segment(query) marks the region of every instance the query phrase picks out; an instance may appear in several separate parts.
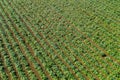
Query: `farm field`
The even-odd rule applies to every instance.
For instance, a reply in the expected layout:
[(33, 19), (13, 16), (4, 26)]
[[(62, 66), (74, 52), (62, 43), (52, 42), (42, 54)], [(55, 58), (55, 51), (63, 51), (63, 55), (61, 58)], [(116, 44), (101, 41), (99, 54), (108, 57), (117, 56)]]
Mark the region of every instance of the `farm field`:
[(120, 0), (0, 0), (0, 80), (120, 80)]

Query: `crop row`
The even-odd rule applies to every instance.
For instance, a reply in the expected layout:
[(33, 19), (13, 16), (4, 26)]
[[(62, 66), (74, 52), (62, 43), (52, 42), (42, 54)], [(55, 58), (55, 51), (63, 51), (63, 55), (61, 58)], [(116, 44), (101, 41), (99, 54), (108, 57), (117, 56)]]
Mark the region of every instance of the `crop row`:
[[(38, 16), (37, 15), (37, 17), (38, 17)], [(40, 17), (41, 17), (41, 16), (40, 15)]]
[[(118, 37), (119, 37), (119, 29), (120, 31), (119, 27), (118, 29), (119, 23), (116, 24), (116, 22), (111, 21), (108, 23), (112, 23), (110, 24), (106, 24), (104, 20), (108, 20), (105, 17), (103, 21), (101, 18), (104, 16), (99, 17), (100, 15), (99, 16), (94, 14), (95, 13), (91, 14), (93, 12), (89, 12), (89, 10), (84, 10), (83, 8), (79, 7), (78, 6), (76, 11), (76, 8), (71, 10), (71, 7), (70, 10), (63, 10), (65, 9), (63, 8), (69, 9), (67, 8), (71, 5), (72, 6), (73, 4), (72, 3), (70, 4), (70, 2), (68, 7), (62, 7), (61, 5), (60, 5), (54, 2), (53, 5), (54, 3), (55, 7), (53, 7), (56, 11), (60, 9), (61, 10), (68, 11), (66, 12), (61, 13), (67, 16), (63, 16), (65, 17), (72, 22), (73, 22), (72, 20), (76, 21), (74, 23), (74, 24), (85, 33), (98, 44), (100, 45), (100, 47), (104, 48), (105, 46), (105, 50), (109, 53), (107, 54), (110, 54), (112, 57), (114, 53), (115, 58), (119, 59), (119, 57), (117, 56), (119, 56), (118, 52), (119, 52), (118, 48), (119, 48), (118, 44), (120, 43), (119, 38), (115, 38)], [(101, 33), (103, 37), (102, 37), (98, 35), (94, 36), (94, 32), (95, 33), (97, 32), (100, 31), (99, 34)], [(100, 44), (101, 39), (104, 40), (104, 39), (108, 40), (109, 38), (109, 41), (105, 42), (107, 41), (102, 41)], [(100, 37), (98, 38), (94, 40), (94, 38), (97, 38), (95, 37)], [(74, 13), (70, 13), (73, 11), (74, 9)], [(59, 11), (58, 11), (59, 13), (61, 12)], [(95, 31), (93, 29), (94, 27)], [(77, 1), (76, 4), (78, 3)], [(79, 8), (80, 10), (77, 9)], [(63, 4), (62, 2), (61, 4)], [(77, 14), (78, 13), (80, 14)], [(115, 43), (112, 43), (113, 42)]]
[[(23, 44), (24, 45), (26, 42), (25, 41), (24, 37), (22, 37), (22, 34), (18, 31), (17, 27), (15, 25), (13, 25), (16, 30), (15, 32), (17, 31), (22, 38), (23, 40), (23, 42), (21, 42), (21, 44)], [(27, 62), (30, 62), (29, 59), (27, 59)], [(30, 48), (30, 46), (27, 46), (28, 49)], [(6, 13), (8, 17), (10, 15)], [(63, 60), (62, 58), (60, 58), (60, 56), (58, 56), (59, 58)], [(70, 70), (72, 71), (73, 74), (73, 71), (71, 70), (71, 68), (69, 68)], [(12, 23), (15, 23), (11, 20)], [(18, 40), (17, 43), (20, 43)], [(34, 55), (27, 56), (29, 57)], [(32, 34), (34, 34), (33, 31)], [(12, 28), (13, 31), (14, 29)], [(30, 30), (30, 28), (28, 30)], [(29, 40), (27, 40), (28, 42)], [(25, 51), (27, 51), (26, 49)], [(48, 75), (46, 75), (47, 77)], [(20, 31), (20, 28), (19, 28)], [(20, 47), (20, 44), (19, 44)], [(25, 44), (28, 45), (28, 44)], [(21, 52), (24, 53), (24, 52)], [(41, 59), (44, 60), (44, 59)], [(32, 62), (35, 63), (35, 62)], [(48, 65), (48, 64), (45, 64)], [(69, 67), (68, 65), (66, 64)], [(5, 10), (4, 11), (5, 12)], [(23, 31), (24, 29), (22, 31)], [(35, 37), (35, 36), (33, 35)], [(23, 49), (23, 48), (21, 47)], [(31, 51), (29, 50), (29, 51)], [(33, 66), (31, 65), (33, 67)], [(48, 74), (46, 73), (46, 74)], [(38, 78), (40, 78), (38, 77)], [(10, 17), (9, 18), (10, 18)], [(28, 27), (27, 28), (28, 28)], [(11, 30), (10, 31), (11, 31)], [(15, 34), (15, 33), (14, 33)], [(25, 35), (25, 34), (24, 35)], [(18, 37), (17, 37), (18, 38)], [(38, 38), (37, 38), (38, 39)], [(20, 39), (19, 39), (20, 40)], [(27, 58), (27, 57), (26, 58)], [(47, 58), (48, 59), (48, 58)], [(32, 60), (33, 61), (33, 60)], [(37, 61), (37, 60), (36, 60)], [(51, 61), (52, 62), (52, 61)], [(65, 63), (65, 62), (64, 63)], [(32, 63), (31, 63), (32, 64)], [(52, 64), (51, 64), (52, 65)], [(42, 65), (41, 65), (42, 66)], [(43, 67), (44, 68), (44, 67)], [(45, 70), (45, 69), (44, 69)], [(47, 69), (46, 70), (47, 70)], [(33, 70), (34, 71), (34, 70)], [(51, 74), (52, 75), (52, 74)], [(72, 76), (71, 76), (72, 77)], [(50, 77), (49, 78), (50, 78)]]
[[(92, 16), (90, 13), (82, 11), (79, 13), (82, 13), (79, 15), (74, 14), (76, 15), (74, 16), (80, 16), (82, 17), (74, 20), (81, 19), (77, 21), (79, 22), (75, 21), (77, 22), (75, 23), (80, 23), (79, 27), (81, 24), (82, 28), (78, 27), (82, 30), (80, 31), (84, 31), (84, 33), (85, 33), (91, 38), (92, 38), (93, 41), (100, 45), (101, 48), (105, 48), (107, 54), (112, 55), (110, 56), (115, 56), (115, 58), (119, 59), (119, 54), (116, 54), (119, 52), (118, 47), (119, 49), (118, 43), (119, 45), (119, 38), (115, 38), (118, 37), (119, 37), (118, 31), (120, 30), (116, 28), (113, 28), (118, 30), (114, 31), (111, 32), (110, 29), (107, 28), (106, 25), (103, 24), (103, 21), (98, 21), (101, 19), (97, 18), (93, 19), (91, 22), (89, 21), (90, 17), (95, 17), (94, 16), (94, 15)], [(42, 11), (35, 8), (36, 9), (30, 9), (26, 11), (32, 10), (30, 11), (34, 10), (36, 12), (35, 10), (40, 11), (41, 11), (41, 13), (46, 11), (47, 10)], [(37, 19), (33, 19), (33, 23), (35, 23), (37, 24), (33, 24), (35, 25), (38, 24), (36, 22), (40, 20)], [(35, 16), (31, 18), (40, 17), (41, 17), (41, 16), (34, 13), (33, 13)], [(83, 14), (84, 13), (85, 14), (89, 14), (84, 16), (82, 15), (82, 16), (80, 15)], [(42, 14), (46, 14), (47, 18), (48, 13), (47, 12), (45, 13)], [(54, 10), (50, 10), (52, 11), (54, 12), (51, 14), (55, 14)], [(95, 23), (92, 22), (96, 21), (95, 22)], [(82, 25), (85, 24), (87, 25)], [(98, 35), (100, 34), (101, 36)], [(108, 24), (107, 26), (109, 26)], [(49, 12), (49, 9), (48, 10)], [(85, 22), (82, 22), (83, 21)]]
[(49, 31), (48, 30), (48, 32), (49, 32)]
[[(14, 71), (18, 70), (17, 77), (19, 78), (18, 76), (22, 77), (25, 74), (24, 78), (37, 79), (46, 79), (44, 78), (53, 79), (57, 79), (62, 77), (64, 79), (68, 78), (71, 79), (80, 79), (78, 78), (85, 79), (92, 79), (93, 77), (97, 79), (104, 79), (111, 73), (111, 69), (114, 70), (119, 68), (118, 62), (116, 63), (115, 63), (113, 58), (108, 55), (104, 54), (105, 51), (93, 42), (81, 32), (62, 17), (57, 13), (53, 10), (48, 9), (50, 10), (43, 10), (44, 14), (42, 12), (31, 17), (27, 17), (26, 14), (22, 14), (25, 16), (21, 16), (19, 12), (23, 12), (27, 13), (27, 11), (29, 11), (27, 7), (25, 9), (24, 6), (17, 11), (18, 10), (13, 7), (17, 7), (14, 2), (10, 2), (6, 0), (4, 0), (0, 3), (5, 4), (0, 6), (2, 7), (1, 13), (4, 17), (1, 18), (6, 18), (3, 21), (6, 19), (5, 24), (8, 24), (5, 29), (2, 30), (6, 30), (7, 34), (12, 34), (8, 36), (11, 38), (7, 37), (9, 42), (6, 41), (6, 43), (10, 43), (12, 46), (12, 43), (9, 39), (15, 38), (14, 39), (13, 43), (17, 41), (18, 47), (15, 51), (19, 51), (18, 53), (25, 57), (26, 61), (27, 65), (28, 63), (30, 65), (28, 66), (30, 69), (26, 71), (24, 68), (26, 66), (20, 62), (19, 62), (22, 66), (18, 68), (17, 69), (16, 67), (17, 62), (16, 62), (15, 67), (13, 63), (12, 65), (14, 66)], [(14, 61), (15, 59), (19, 59), (15, 61), (19, 61), (21, 61), (19, 57), (9, 61)], [(15, 54), (14, 46), (13, 48), (14, 53), (13, 51), (9, 52)], [(32, 71), (31, 74), (32, 75), (28, 74), (28, 71)], [(35, 9), (31, 7), (31, 12)], [(37, 19), (35, 20), (34, 18), (36, 15)], [(33, 3), (29, 1), (26, 3), (30, 4), (28, 2)], [(18, 69), (22, 69), (24, 71), (22, 71)], [(10, 57), (7, 59), (11, 59)], [(63, 27), (64, 25), (64, 28), (60, 28)], [(97, 33), (98, 31), (94, 32)], [(37, 23), (37, 24), (34, 23), (38, 22)], [(3, 36), (2, 37), (4, 40)], [(88, 73), (90, 74), (85, 74)]]
[[(52, 32), (54, 32), (53, 30)], [(49, 31), (48, 30), (48, 32), (49, 32)]]

